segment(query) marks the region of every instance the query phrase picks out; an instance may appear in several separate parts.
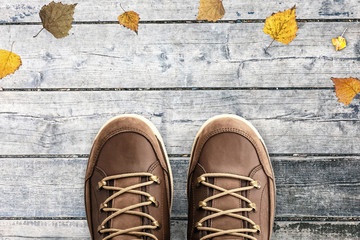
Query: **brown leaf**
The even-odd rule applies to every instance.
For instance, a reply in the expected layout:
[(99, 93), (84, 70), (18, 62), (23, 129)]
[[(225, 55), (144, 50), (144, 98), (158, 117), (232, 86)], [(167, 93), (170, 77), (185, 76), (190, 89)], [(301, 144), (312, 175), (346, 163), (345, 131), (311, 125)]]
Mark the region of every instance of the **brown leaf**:
[(72, 27), (71, 22), (72, 24), (74, 11), (77, 3), (68, 5), (69, 4), (55, 3), (53, 0), (50, 4), (44, 5), (40, 11), (39, 15), (42, 21), (43, 27), (38, 34), (33, 37), (36, 37), (44, 28), (54, 35), (54, 37), (58, 38), (62, 38), (67, 36), (69, 31)]
[[(270, 17), (266, 18), (264, 29), (263, 28), (264, 33), (269, 34), (274, 40), (272, 41), (278, 41), (284, 44), (287, 44), (291, 42), (296, 36), (297, 31), (298, 29), (297, 25), (295, 11), (296, 13), (296, 6), (294, 6), (294, 7), (283, 12), (273, 13)], [(268, 48), (266, 50), (269, 48), (271, 44), (270, 44)]]
[(136, 34), (138, 34), (138, 24), (140, 19), (138, 14), (136, 12), (132, 11), (126, 11), (118, 17), (119, 23), (125, 27), (130, 29), (134, 31), (135, 31)]
[(344, 103), (345, 105), (349, 105), (353, 99), (360, 91), (360, 81), (359, 79), (350, 77), (351, 78), (331, 78), (334, 83), (336, 95), (338, 97), (338, 101)]
[(223, 17), (225, 13), (225, 9), (224, 8), (221, 0), (200, 0), (199, 12), (198, 13), (197, 20), (206, 20), (215, 22)]

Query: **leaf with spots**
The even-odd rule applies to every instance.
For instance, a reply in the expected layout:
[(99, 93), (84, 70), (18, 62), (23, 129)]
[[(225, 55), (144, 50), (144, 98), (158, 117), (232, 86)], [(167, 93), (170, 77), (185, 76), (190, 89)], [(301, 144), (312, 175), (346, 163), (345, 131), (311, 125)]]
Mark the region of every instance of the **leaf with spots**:
[(215, 22), (223, 17), (225, 13), (225, 10), (222, 3), (222, 0), (200, 0), (199, 12), (198, 13), (197, 20), (206, 20)]
[(48, 30), (54, 37), (58, 38), (62, 38), (68, 36), (69, 32), (72, 27), (73, 16), (76, 4), (72, 4), (68, 5), (69, 4), (55, 3), (53, 0), (51, 3), (42, 7), (39, 14), (43, 25), (43, 28), (39, 31), (40, 32), (33, 37), (35, 37), (44, 29)]
[(11, 46), (11, 51), (3, 50), (1, 48), (0, 53), (0, 79), (1, 79), (8, 75), (12, 74), (17, 70), (18, 70), (22, 63), (20, 56), (12, 52), (12, 48)]
[(140, 19), (139, 16), (136, 12), (132, 11), (125, 11), (123, 8), (124, 13), (119, 16), (118, 19), (120, 24), (129, 29), (134, 31), (137, 35), (138, 33), (138, 24)]
[(344, 103), (345, 105), (349, 105), (353, 99), (360, 91), (360, 81), (359, 79), (350, 77), (351, 78), (331, 78), (334, 84), (335, 88), (336, 96), (338, 97), (338, 101)]
[(295, 6), (290, 9), (286, 10), (283, 12), (273, 13), (270, 17), (266, 18), (265, 25), (264, 30), (263, 28), (264, 33), (269, 34), (273, 39), (273, 40), (270, 44), (267, 48), (266, 47), (265, 53), (271, 45), (275, 40), (280, 42), (284, 44), (287, 44), (291, 42), (296, 36), (296, 35), (298, 28), (296, 20), (296, 6)]

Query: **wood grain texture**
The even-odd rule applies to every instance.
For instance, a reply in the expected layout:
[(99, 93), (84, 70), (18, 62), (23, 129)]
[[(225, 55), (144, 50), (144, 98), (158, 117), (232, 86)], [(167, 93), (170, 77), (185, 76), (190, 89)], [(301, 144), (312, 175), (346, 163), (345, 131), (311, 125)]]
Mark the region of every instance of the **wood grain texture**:
[[(276, 41), (269, 50), (269, 54), (265, 54), (265, 49), (272, 39), (262, 31), (264, 23), (218, 24), (148, 24), (140, 26), (139, 36), (118, 25), (99, 24), (75, 25), (69, 36), (63, 39), (56, 39), (44, 30), (37, 38), (31, 37), (42, 27), (38, 25), (0, 25), (1, 33), (0, 38), (1, 48), (10, 50), (11, 44), (15, 39), (14, 52), (21, 56), (23, 64), (16, 73), (0, 80), (0, 87), (5, 88), (146, 88), (169, 87), (286, 87), (333, 87), (330, 77), (355, 77), (360, 75), (360, 23), (301, 23), (297, 38), (287, 46)], [(330, 40), (341, 34), (346, 27), (348, 29), (345, 36), (348, 43), (347, 47), (340, 52), (336, 52)]]
[[(360, 215), (360, 179), (358, 173), (360, 165), (360, 157), (273, 157), (272, 161), (277, 185), (277, 198), (276, 217), (322, 216), (331, 217), (343, 216), (350, 217), (356, 217)], [(0, 158), (0, 177), (1, 175), (0, 190), (3, 194), (0, 200), (0, 217), (46, 217), (85, 217), (83, 197), (84, 178), (87, 161), (85, 158)], [(183, 218), (187, 217), (186, 181), (188, 158), (170, 158), (174, 177), (174, 201), (172, 213), (172, 217)]]
[(359, 222), (310, 222), (303, 221), (299, 222), (275, 222), (272, 238), (278, 240), (284, 239), (285, 240), (289, 239), (298, 240), (336, 240), (340, 239), (345, 240), (359, 240), (360, 238), (359, 231), (360, 233), (360, 226)]
[[(0, 237), (9, 240), (34, 239), (40, 240), (53, 239), (85, 239), (89, 240), (90, 238), (87, 225), (86, 220), (8, 220), (0, 220)], [(340, 239), (345, 240), (356, 240), (360, 239), (359, 233), (360, 231), (359, 222), (275, 222), (272, 239), (281, 240), (286, 240), (290, 239), (297, 240), (336, 240)], [(186, 239), (186, 235), (187, 221), (172, 220), (171, 225), (171, 240), (182, 240)]]
[[(133, 10), (139, 13), (141, 20), (145, 21), (164, 20), (195, 20), (198, 12), (199, 1), (183, 0), (139, 0), (130, 2), (123, 2), (122, 5), (126, 10)], [(359, 0), (344, 0), (340, 1), (332, 0), (324, 0), (318, 1), (304, 0), (296, 2), (297, 10), (297, 17), (303, 19), (326, 19), (349, 18), (360, 18), (359, 4)], [(265, 3), (260, 0), (245, 0), (241, 1), (233, 0), (222, 1), (226, 12), (224, 19), (264, 19), (274, 12), (281, 11), (293, 7), (294, 2), (274, 0), (270, 0)], [(42, 6), (50, 2), (46, 0), (32, 0), (31, 2), (24, 0), (9, 1), (5, 0), (0, 0), (0, 21), (7, 22), (40, 22), (38, 13)], [(99, 2), (88, 0), (83, 0), (78, 2), (74, 16), (75, 21), (116, 21), (117, 16), (123, 12), (119, 2), (115, 0), (107, 0)], [(78, 1), (68, 0), (62, 0), (63, 3), (73, 3)]]
[(236, 90), (202, 91), (123, 91), (29, 92), (0, 92), (1, 107), (0, 112), (0, 151), (1, 155), (12, 154), (89, 154), (93, 139), (103, 124), (109, 119), (122, 113), (138, 113), (151, 120), (159, 129), (164, 138), (169, 154), (189, 154), (195, 136), (201, 125), (209, 118), (217, 114), (234, 113), (251, 121), (259, 130), (266, 142), (270, 153), (360, 153), (360, 144), (358, 134), (360, 130), (359, 117), (358, 96), (349, 106), (345, 106), (337, 101), (334, 90)]
[[(261, 31), (265, 23), (248, 23), (239, 19), (264, 19), (274, 12), (292, 7), (295, 3), (286, 1), (234, 0), (222, 1), (227, 12), (222, 20), (235, 20), (234, 23), (197, 23), (186, 20), (196, 20), (199, 1), (179, 0), (144, 0), (121, 2), (123, 8), (139, 12), (141, 20), (138, 36), (117, 24), (117, 18), (122, 12), (119, 1), (113, 0), (94, 1), (82, 0), (77, 5), (74, 16), (75, 20), (69, 36), (63, 39), (56, 39), (45, 30), (36, 38), (32, 38), (41, 28), (38, 12), (49, 0), (0, 0), (0, 48), (9, 50), (15, 40), (13, 51), (21, 56), (23, 64), (17, 72), (0, 80), (0, 233), (0, 239), (89, 239), (83, 200), (83, 181), (87, 160), (75, 155), (89, 153), (93, 139), (99, 129), (109, 118), (124, 113), (138, 113), (152, 120), (163, 135), (169, 153), (174, 155), (189, 154), (194, 136), (199, 128), (208, 118), (220, 113), (235, 113), (248, 119), (258, 128), (269, 148), (277, 157), (272, 158), (277, 184), (277, 219), (291, 219), (295, 221), (276, 221), (272, 239), (317, 240), (360, 240), (360, 222), (320, 221), (321, 217), (337, 220), (360, 216), (360, 181), (358, 171), (360, 162), (359, 121), (359, 95), (348, 108), (338, 103), (333, 90), (316, 90), (311, 88), (332, 88), (331, 77), (358, 77), (360, 73), (360, 0), (305, 0), (297, 3), (297, 19), (312, 19), (311, 22), (299, 22), (298, 37), (288, 45), (274, 43), (266, 55), (264, 51), (272, 39)], [(173, 240), (186, 239), (186, 175), (188, 158), (173, 157), (171, 161), (174, 174), (174, 203), (171, 226)], [(99, 88), (193, 88), (192, 91), (117, 91), (95, 91)], [(342, 52), (335, 52), (330, 40), (341, 34), (345, 28), (348, 45)], [(21, 92), (24, 88), (37, 89), (79, 88), (94, 91), (58, 92)], [(339, 153), (343, 157), (286, 157), (281, 154), (308, 153), (318, 154)], [(196, 90), (196, 88), (290, 88), (287, 90)], [(52, 157), (48, 155), (75, 154), (69, 158)], [(20, 91), (2, 92), (2, 88), (20, 89)], [(30, 158), (31, 155), (45, 154), (43, 158)], [(348, 19), (355, 22), (335, 22), (340, 19)], [(74, 0), (62, 0), (63, 3), (74, 3)], [(313, 218), (319, 221), (297, 221)], [(3, 158), (13, 154), (18, 156)]]

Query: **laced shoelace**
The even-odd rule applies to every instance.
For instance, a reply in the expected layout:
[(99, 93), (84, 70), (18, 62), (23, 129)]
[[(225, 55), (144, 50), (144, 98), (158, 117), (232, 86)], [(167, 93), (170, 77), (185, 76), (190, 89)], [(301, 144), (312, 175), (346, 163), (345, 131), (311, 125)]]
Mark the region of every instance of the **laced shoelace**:
[[(211, 233), (201, 238), (200, 240), (210, 239), (215, 237), (224, 236), (232, 236), (241, 237), (253, 240), (258, 240), (247, 233), (260, 233), (260, 227), (253, 221), (249, 218), (235, 213), (256, 211), (256, 204), (252, 202), (247, 198), (237, 193), (237, 192), (246, 191), (256, 188), (257, 190), (261, 187), (259, 182), (249, 177), (232, 174), (224, 173), (206, 173), (197, 178), (198, 186), (201, 184), (205, 186), (216, 190), (220, 192), (220, 193), (210, 196), (203, 200), (199, 202), (199, 208), (211, 212), (212, 214), (206, 216), (199, 221), (196, 225), (197, 230), (202, 231), (207, 231)], [(242, 228), (225, 230), (216, 228), (203, 226), (203, 223), (206, 221), (221, 216), (227, 216), (242, 220), (247, 222), (251, 224), (252, 228)], [(227, 195), (230, 195), (235, 197), (246, 202), (248, 206), (247, 208), (239, 208), (224, 210), (208, 206), (208, 202), (215, 199), (222, 197)], [(249, 182), (249, 186), (242, 187), (231, 189), (225, 189), (221, 187), (208, 182), (205, 180), (210, 177), (233, 178)]]
[[(150, 173), (142, 172), (144, 173), (136, 173), (122, 174), (110, 176), (103, 178), (98, 184), (99, 189), (114, 191), (114, 193), (105, 200), (100, 206), (100, 210), (106, 212), (112, 212), (109, 216), (102, 221), (98, 228), (98, 232), (102, 234), (110, 234), (103, 238), (103, 240), (107, 240), (120, 235), (142, 236), (151, 238), (155, 240), (159, 240), (156, 236), (142, 230), (153, 230), (159, 228), (160, 226), (159, 222), (153, 217), (149, 214), (139, 211), (133, 211), (136, 209), (154, 204), (157, 208), (159, 204), (153, 196), (146, 192), (135, 189), (140, 189), (147, 186), (155, 183), (160, 185), (160, 181), (158, 177)], [(121, 214), (126, 214), (133, 215), (150, 219), (153, 225), (144, 225), (132, 227), (133, 228), (124, 229), (106, 228), (106, 224), (112, 219)], [(129, 193), (136, 194), (147, 197), (147, 201), (138, 203), (121, 209), (112, 207), (108, 207), (108, 203), (117, 197), (125, 193)], [(123, 188), (121, 187), (109, 186), (108, 181), (112, 180), (126, 178), (130, 177), (147, 177), (148, 181), (136, 184)]]

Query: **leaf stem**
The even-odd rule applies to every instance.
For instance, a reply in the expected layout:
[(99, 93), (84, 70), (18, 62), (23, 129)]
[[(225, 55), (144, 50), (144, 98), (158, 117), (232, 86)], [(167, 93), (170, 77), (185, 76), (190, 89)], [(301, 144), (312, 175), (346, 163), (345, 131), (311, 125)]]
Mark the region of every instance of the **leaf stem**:
[(43, 32), (41, 31), (45, 28), (43, 27), (34, 37), (33, 35), (34, 38), (38, 36), (40, 32)]
[(346, 27), (341, 36), (342, 38), (344, 34), (345, 33), (347, 29)]
[(124, 12), (126, 12), (124, 8), (122, 6), (120, 2), (120, 6)]
[(15, 42), (16, 41), (13, 41), (11, 47), (11, 53), (13, 50), (13, 46)]
[(272, 45), (275, 40), (274, 38), (273, 40), (267, 48), (266, 47), (265, 54), (267, 54), (267, 51), (271, 45)]

